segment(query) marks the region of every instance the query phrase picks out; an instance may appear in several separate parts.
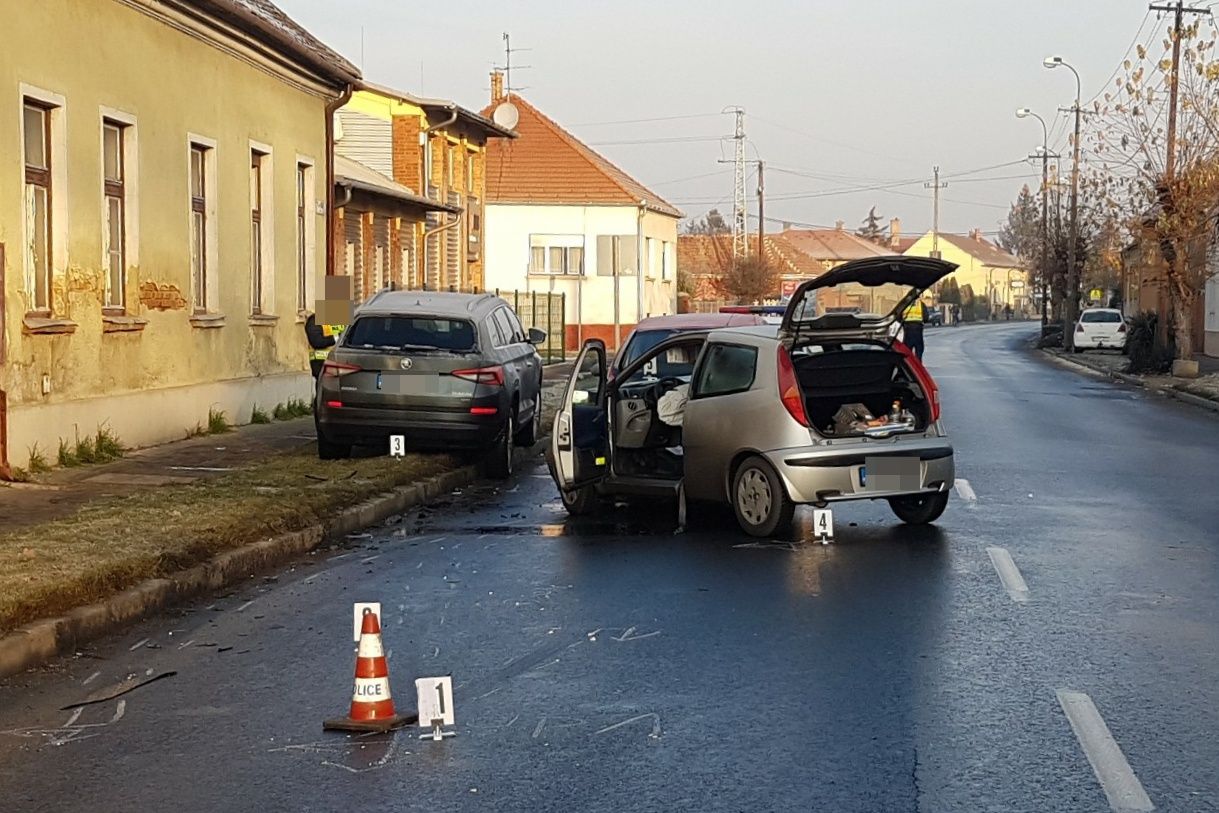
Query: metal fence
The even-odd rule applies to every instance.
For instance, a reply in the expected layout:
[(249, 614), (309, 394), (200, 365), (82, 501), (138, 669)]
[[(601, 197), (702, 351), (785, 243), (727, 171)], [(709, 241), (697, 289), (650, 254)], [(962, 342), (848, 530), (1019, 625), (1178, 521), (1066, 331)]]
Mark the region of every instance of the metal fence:
[[(445, 290), (454, 293), (490, 293), (503, 299), (510, 305), (525, 328), (535, 327), (546, 332), (546, 341), (537, 347), (546, 363), (559, 362), (566, 360), (567, 347), (566, 343), (565, 294), (544, 292), (493, 289), (489, 290), (448, 286)], [(420, 290), (414, 287), (407, 290)], [(433, 290), (426, 287), (422, 290)]]

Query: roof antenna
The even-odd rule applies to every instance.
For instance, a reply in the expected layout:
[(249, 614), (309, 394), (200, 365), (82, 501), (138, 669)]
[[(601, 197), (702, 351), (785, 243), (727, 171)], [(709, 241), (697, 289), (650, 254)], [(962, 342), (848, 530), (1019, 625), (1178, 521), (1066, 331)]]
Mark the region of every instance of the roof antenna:
[[(505, 75), (505, 97), (510, 100), (513, 91), (524, 90), (528, 87), (517, 87), (512, 84), (512, 53), (531, 51), (531, 48), (512, 48), (510, 42), (510, 36), (509, 32), (503, 32), (502, 37), (504, 43), (505, 61), (502, 66), (495, 66), (496, 70), (502, 70)], [(517, 65), (516, 70), (531, 69), (532, 66), (524, 65)]]

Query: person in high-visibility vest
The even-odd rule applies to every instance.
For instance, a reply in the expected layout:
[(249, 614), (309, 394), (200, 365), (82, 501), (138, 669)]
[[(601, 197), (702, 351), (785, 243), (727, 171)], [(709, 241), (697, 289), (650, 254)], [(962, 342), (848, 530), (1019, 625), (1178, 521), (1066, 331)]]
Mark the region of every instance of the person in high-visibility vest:
[(906, 310), (902, 315), (903, 331), (905, 342), (921, 361), (925, 349), (924, 333), (925, 308), (920, 298), (916, 299)]
[(305, 324), (305, 332), (310, 345), (310, 365), (312, 374), (315, 379), (319, 376), (325, 361), (328, 357), (331, 349), (336, 343), (339, 337), (345, 329), (347, 325), (317, 325), (315, 315), (312, 311), (307, 317)]

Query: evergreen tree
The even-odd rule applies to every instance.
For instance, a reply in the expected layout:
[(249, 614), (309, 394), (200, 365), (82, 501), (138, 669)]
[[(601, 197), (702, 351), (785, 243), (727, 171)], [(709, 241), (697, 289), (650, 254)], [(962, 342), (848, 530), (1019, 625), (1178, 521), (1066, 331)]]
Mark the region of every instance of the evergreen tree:
[(880, 224), (883, 220), (883, 216), (877, 215), (875, 210), (876, 206), (872, 206), (861, 228), (855, 232), (856, 235), (875, 243), (883, 245), (886, 241), (886, 229)]

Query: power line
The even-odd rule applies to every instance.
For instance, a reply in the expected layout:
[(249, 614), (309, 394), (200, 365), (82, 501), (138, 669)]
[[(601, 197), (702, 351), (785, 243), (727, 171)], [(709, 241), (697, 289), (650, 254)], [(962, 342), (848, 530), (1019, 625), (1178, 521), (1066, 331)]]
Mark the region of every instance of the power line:
[(659, 186), (675, 184), (693, 180), (717, 176), (722, 176), (731, 170), (724, 169), (712, 172), (689, 176), (657, 182), (652, 182), (648, 185), (655, 186)]
[(710, 113), (700, 114), (680, 115), (646, 118), (610, 121), (588, 122), (569, 125), (572, 127), (582, 127), (605, 126), (628, 124), (648, 123), (668, 121), (686, 120), (708, 118), (718, 118), (720, 114)]
[(855, 145), (821, 137), (789, 126), (778, 122), (760, 117), (754, 116), (754, 120), (792, 133), (815, 141), (839, 147), (857, 152), (898, 162), (906, 162), (911, 159), (893, 156), (859, 147)]
[(652, 145), (657, 144), (682, 143), (713, 142), (721, 141), (722, 136), (682, 136), (662, 138), (628, 140), (592, 142), (587, 146), (594, 146)]

